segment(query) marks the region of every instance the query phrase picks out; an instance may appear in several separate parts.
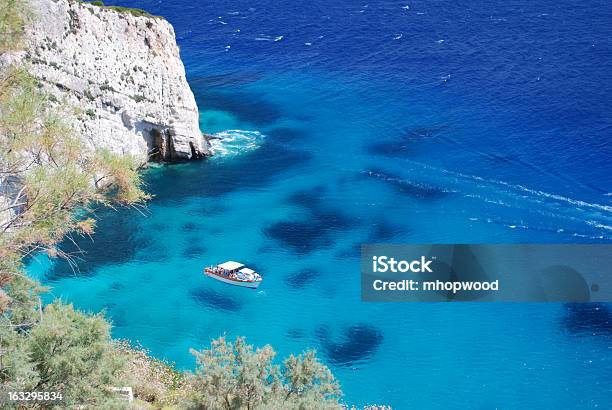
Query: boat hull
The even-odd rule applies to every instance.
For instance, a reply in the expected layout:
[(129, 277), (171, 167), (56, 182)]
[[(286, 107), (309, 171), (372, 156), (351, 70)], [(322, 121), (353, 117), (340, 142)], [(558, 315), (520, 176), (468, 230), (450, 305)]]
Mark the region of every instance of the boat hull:
[(251, 288), (256, 289), (260, 285), (261, 281), (255, 281), (251, 282), (234, 280), (229, 278), (205, 271), (205, 275), (212, 278), (225, 283), (236, 286)]

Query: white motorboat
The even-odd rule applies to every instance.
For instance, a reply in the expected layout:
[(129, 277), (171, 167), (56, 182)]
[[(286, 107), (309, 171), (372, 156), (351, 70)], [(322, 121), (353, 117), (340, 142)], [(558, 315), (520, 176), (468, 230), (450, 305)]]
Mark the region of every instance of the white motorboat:
[(253, 270), (246, 267), (241, 263), (233, 261), (228, 261), (217, 265), (208, 267), (204, 271), (205, 275), (225, 283), (237, 286), (252, 288), (257, 288), (263, 280), (262, 276)]

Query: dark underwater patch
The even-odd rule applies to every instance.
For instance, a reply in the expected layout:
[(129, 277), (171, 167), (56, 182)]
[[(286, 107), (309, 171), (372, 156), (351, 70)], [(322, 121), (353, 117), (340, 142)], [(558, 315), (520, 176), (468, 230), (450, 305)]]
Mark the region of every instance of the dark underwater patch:
[(182, 253), (185, 258), (193, 259), (198, 258), (202, 256), (207, 253), (207, 248), (203, 246), (195, 244), (193, 244), (188, 246), (184, 249)]
[(264, 230), (265, 235), (270, 238), (274, 239), (298, 253), (303, 254), (309, 253), (313, 251), (330, 245), (331, 241), (324, 232), (320, 230), (318, 226), (306, 221), (291, 222), (289, 221), (282, 221), (274, 224)]
[(413, 149), (408, 142), (400, 141), (401, 142), (394, 141), (388, 141), (384, 142), (378, 142), (367, 146), (367, 153), (374, 155), (379, 155), (389, 157), (406, 157), (413, 153)]
[(237, 73), (228, 73), (203, 76), (188, 77), (188, 81), (192, 89), (205, 92), (209, 89), (214, 88), (225, 88), (242, 86), (256, 82), (262, 78), (261, 74), (254, 72), (241, 72)]
[(298, 271), (291, 274), (286, 277), (285, 281), (290, 287), (300, 289), (304, 288), (309, 285), (313, 282), (320, 276), (320, 272), (316, 270), (312, 269), (305, 269)]
[(288, 329), (286, 333), (286, 337), (292, 339), (296, 340), (300, 340), (304, 338), (306, 334), (306, 332), (302, 329), (296, 328), (292, 328), (294, 329)]
[(564, 305), (565, 314), (561, 321), (562, 327), (570, 334), (581, 336), (599, 336), (612, 337), (612, 305), (600, 303), (572, 303)]
[[(190, 164), (184, 167), (168, 166), (161, 170), (163, 177), (151, 179), (150, 190), (156, 194), (152, 202), (157, 204), (174, 203), (176, 198), (205, 197), (217, 197), (235, 191), (255, 188), (266, 186), (275, 181), (276, 177), (282, 173), (303, 165), (310, 161), (311, 156), (308, 152), (295, 150), (274, 142), (267, 140), (256, 150), (241, 155), (239, 159), (221, 162), (211, 161), (204, 161)], [(165, 183), (156, 183), (161, 180)]]
[(373, 224), (371, 230), (370, 234), (368, 238), (368, 242), (373, 243), (390, 242), (406, 231), (403, 228), (385, 221), (380, 221)]
[(235, 116), (241, 121), (251, 123), (260, 127), (272, 124), (283, 117), (283, 113), (280, 107), (266, 99), (263, 94), (251, 92), (236, 91), (226, 92), (210, 90), (206, 92), (195, 92), (198, 107), (202, 107), (202, 110), (213, 109), (228, 112)]
[(427, 185), (422, 183), (412, 182), (405, 179), (400, 176), (384, 170), (376, 168), (374, 168), (363, 171), (361, 175), (365, 178), (372, 178), (382, 182), (393, 188), (398, 193), (415, 199), (428, 200), (436, 200), (444, 197), (448, 194), (441, 189)]
[(201, 232), (203, 228), (202, 225), (198, 224), (194, 222), (187, 222), (181, 226), (181, 231), (186, 232)]
[(205, 206), (187, 211), (187, 214), (195, 216), (201, 216), (205, 217), (216, 216), (222, 215), (223, 213), (227, 212), (227, 207), (220, 205), (216, 205), (214, 206)]
[(170, 228), (168, 226), (167, 224), (159, 223), (154, 223), (148, 226), (150, 229), (158, 232), (163, 232)]
[(170, 255), (170, 251), (166, 245), (158, 242), (152, 242), (152, 244), (148, 246), (144, 249), (138, 251), (137, 255), (135, 256), (139, 261), (148, 262), (160, 262), (164, 261), (168, 259)]
[(125, 288), (125, 286), (123, 283), (119, 282), (114, 282), (110, 285), (109, 289), (113, 291), (119, 291)]
[(359, 258), (361, 255), (361, 243), (356, 243), (351, 246), (343, 249), (337, 252), (336, 251), (335, 257), (341, 259), (350, 259)]
[(242, 304), (237, 300), (231, 297), (219, 293), (210, 289), (204, 288), (191, 290), (190, 294), (191, 298), (201, 305), (221, 311), (232, 312), (239, 312), (242, 308)]
[(415, 154), (419, 148), (418, 144), (424, 140), (437, 137), (449, 127), (442, 125), (435, 125), (426, 127), (418, 127), (407, 129), (404, 133), (393, 138), (378, 141), (367, 146), (366, 151), (371, 154), (384, 156), (392, 158), (404, 157), (408, 157)]
[(93, 276), (96, 270), (102, 266), (124, 263), (134, 259), (140, 251), (144, 250), (151, 245), (153, 239), (139, 235), (140, 229), (139, 225), (146, 222), (145, 218), (135, 210), (123, 209), (118, 212), (107, 210), (100, 210), (96, 213), (98, 217), (95, 233), (90, 237), (73, 236), (74, 242), (65, 239), (59, 246), (62, 251), (73, 256), (76, 267), (71, 266), (66, 260), (58, 258), (46, 274), (46, 280), (51, 281), (73, 276)]
[(297, 191), (292, 194), (288, 196), (286, 202), (289, 204), (303, 207), (311, 209), (317, 209), (321, 204), (321, 194), (325, 191), (325, 187), (321, 186), (318, 186), (311, 189)]
[(328, 326), (321, 326), (316, 332), (316, 336), (320, 339), (323, 347), (323, 352), (331, 363), (342, 367), (352, 366), (357, 363), (365, 361), (371, 358), (379, 347), (383, 340), (382, 332), (374, 326), (366, 324), (359, 324), (346, 328), (339, 337), (333, 338)]
[(318, 249), (322, 249), (333, 244), (333, 238), (338, 232), (352, 228), (356, 225), (356, 220), (350, 218), (343, 213), (328, 209), (322, 210), (318, 209), (313, 211), (310, 219), (299, 221), (284, 221), (278, 222), (264, 229), (264, 234), (268, 237), (277, 241), (299, 254), (306, 254)]
[(275, 128), (265, 133), (267, 136), (277, 142), (285, 144), (292, 143), (296, 141), (304, 141), (308, 139), (309, 135), (304, 131), (300, 129), (285, 127), (278, 127), (280, 128)]

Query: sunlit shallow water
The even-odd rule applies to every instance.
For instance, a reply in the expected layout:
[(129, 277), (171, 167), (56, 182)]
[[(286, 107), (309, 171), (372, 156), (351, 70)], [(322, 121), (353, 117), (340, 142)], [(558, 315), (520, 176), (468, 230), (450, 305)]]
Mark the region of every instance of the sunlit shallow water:
[[(542, 304), (362, 304), (359, 293), (359, 244), (368, 242), (509, 243), (513, 242), (610, 243), (612, 236), (612, 215), (609, 131), (612, 121), (604, 107), (611, 90), (609, 4), (487, 4), (425, 3), (346, 3), (298, 5), (160, 2), (121, 1), (166, 16), (175, 26), (190, 81), (201, 110), (201, 129), (227, 139), (211, 160), (148, 170), (148, 188), (155, 196), (144, 215), (132, 210), (102, 211), (94, 241), (79, 241), (85, 252), (76, 274), (66, 264), (38, 259), (30, 265), (31, 273), (53, 288), (50, 294), (90, 311), (105, 311), (114, 324), (113, 336), (137, 340), (157, 355), (188, 369), (195, 365), (188, 348), (205, 346), (219, 334), (245, 335), (252, 344), (272, 344), (281, 356), (313, 347), (336, 374), (350, 403), (386, 402), (397, 408), (420, 407), (606, 407), (612, 394), (612, 319), (608, 306)], [(230, 259), (241, 260), (257, 268), (266, 278), (258, 290), (235, 288), (202, 277), (203, 266)]]

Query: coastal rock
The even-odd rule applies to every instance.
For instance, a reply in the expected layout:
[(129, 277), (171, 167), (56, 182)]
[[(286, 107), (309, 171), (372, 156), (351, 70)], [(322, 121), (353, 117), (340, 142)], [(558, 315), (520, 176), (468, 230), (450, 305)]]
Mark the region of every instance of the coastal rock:
[(52, 96), (51, 100), (57, 103), (80, 108), (73, 122), (75, 129), (85, 140), (90, 147), (103, 147), (120, 154), (132, 154), (145, 161), (149, 159), (170, 162), (199, 158), (209, 154), (207, 142), (200, 131), (198, 110), (193, 94), (188, 85), (172, 25), (162, 18), (106, 8), (71, 0), (29, 0), (33, 18), (27, 30), (27, 52), (11, 58), (19, 58)]

